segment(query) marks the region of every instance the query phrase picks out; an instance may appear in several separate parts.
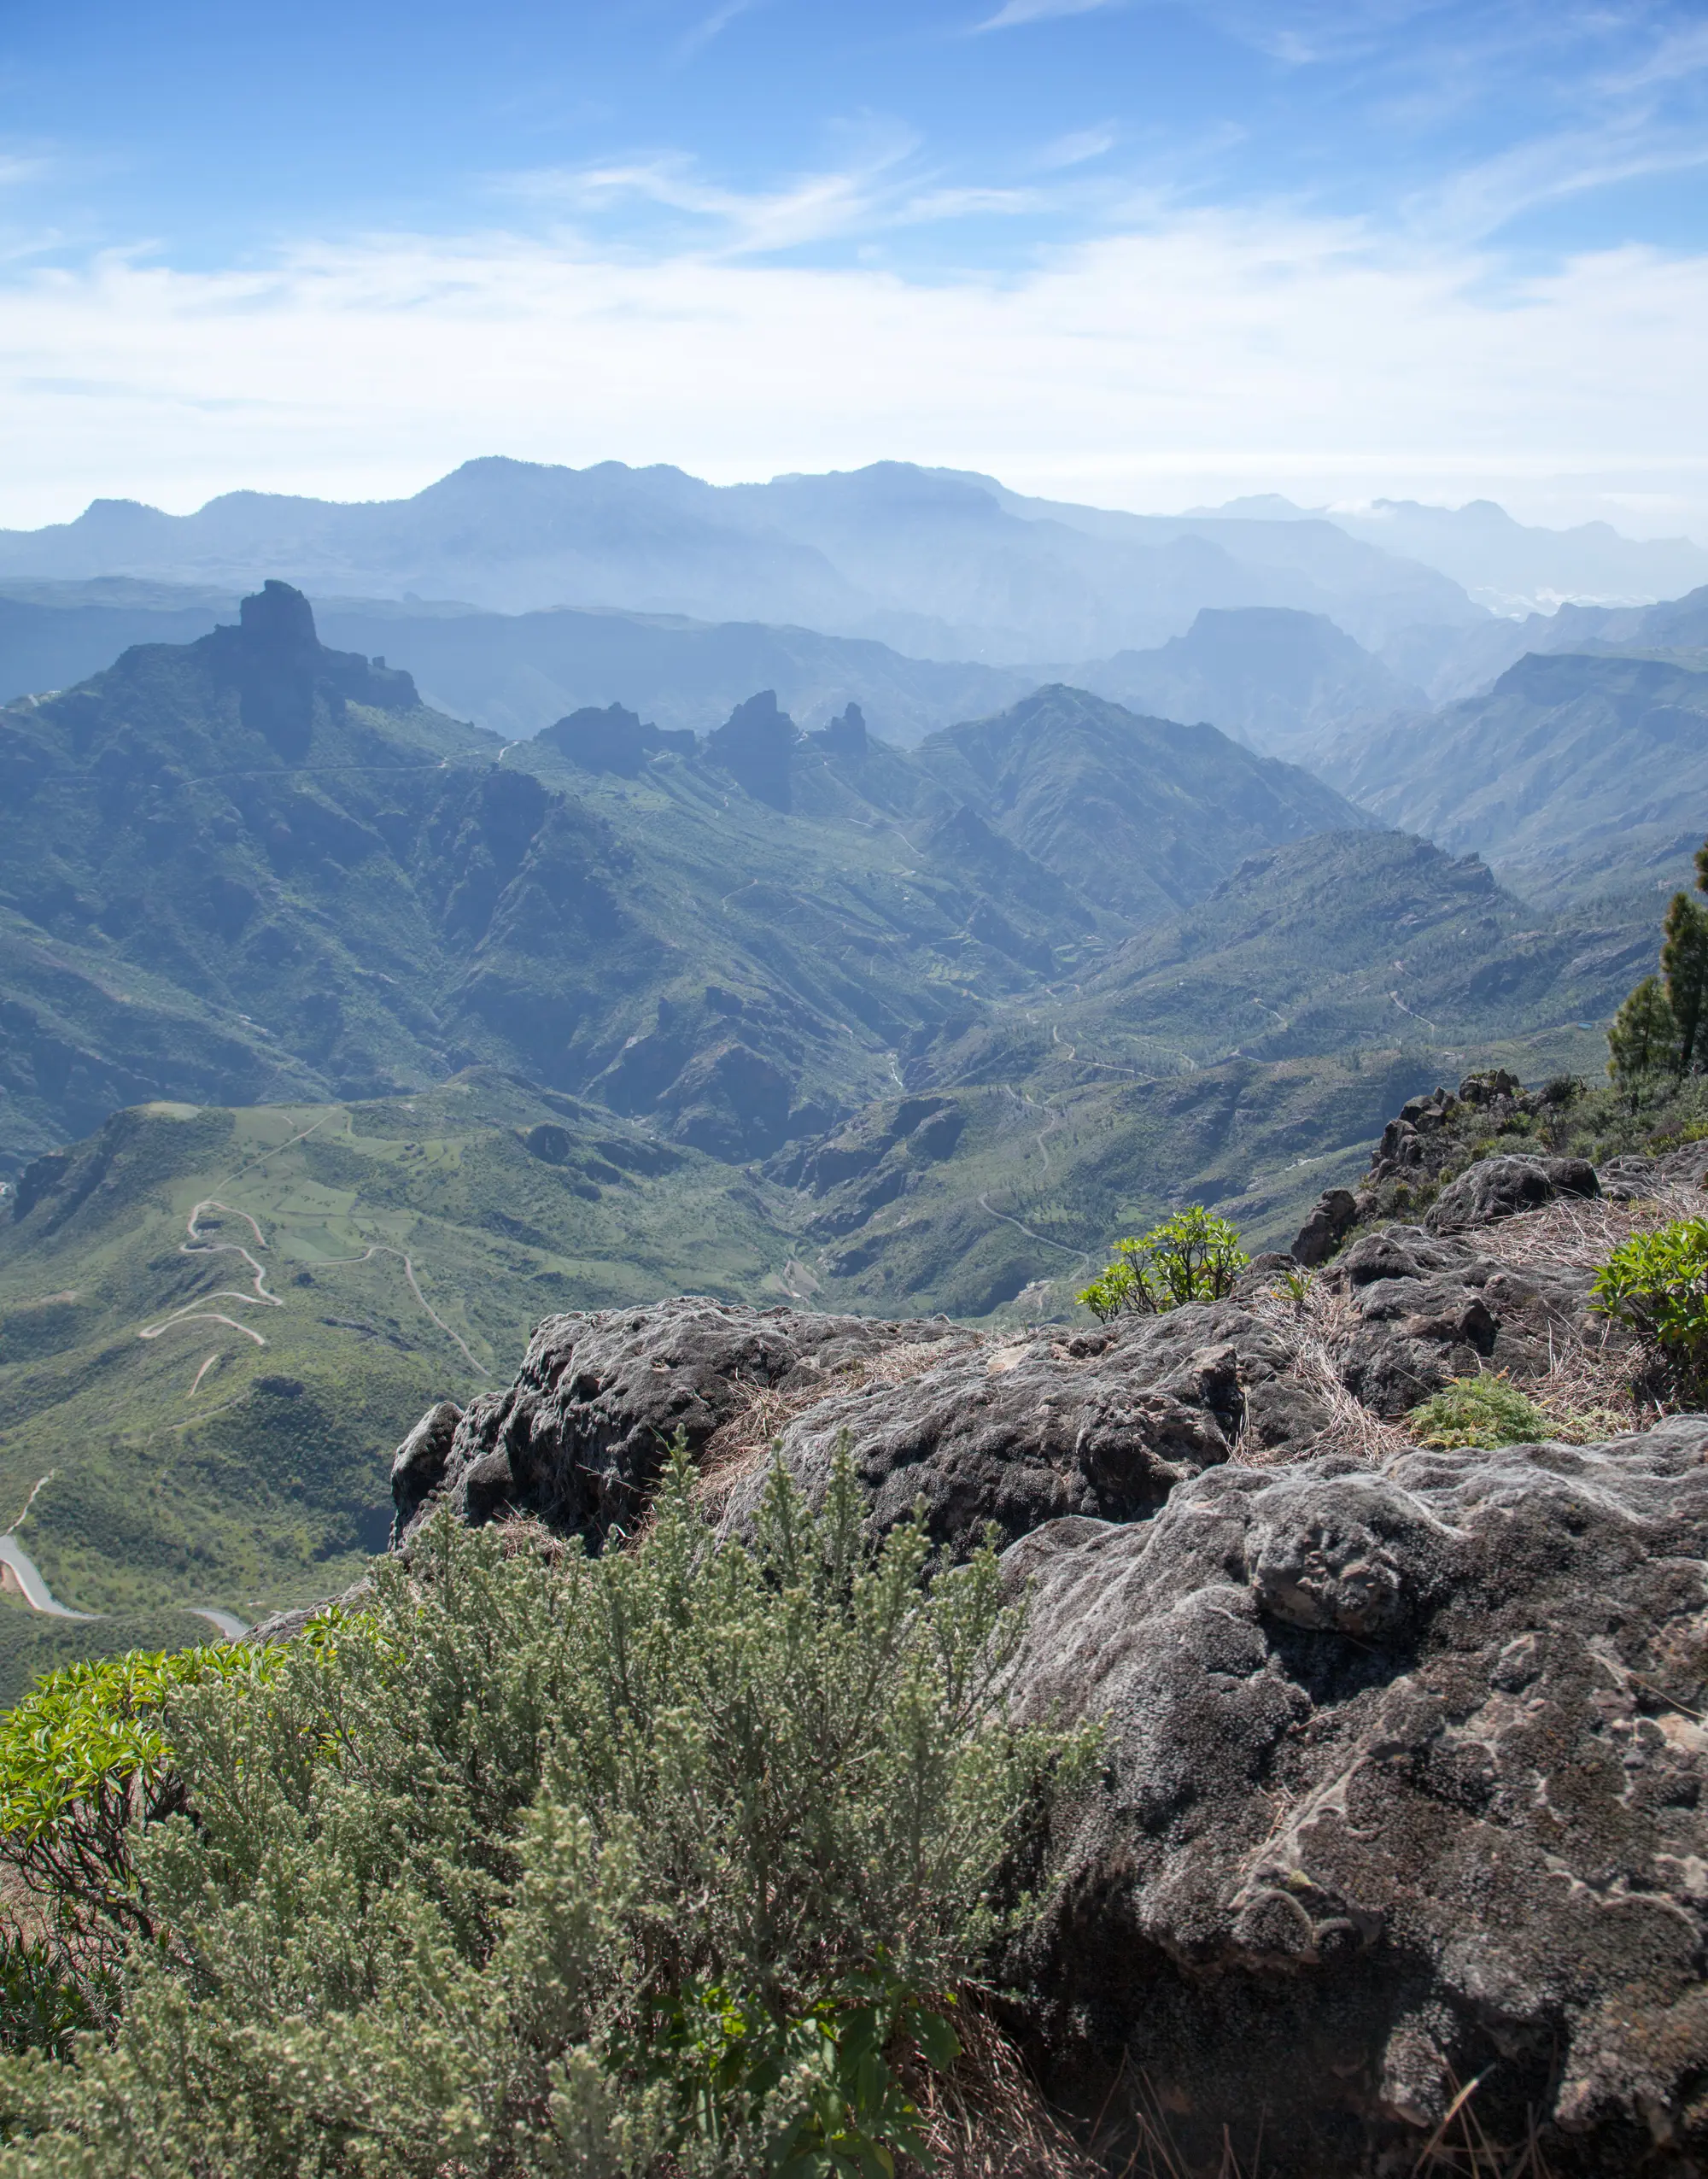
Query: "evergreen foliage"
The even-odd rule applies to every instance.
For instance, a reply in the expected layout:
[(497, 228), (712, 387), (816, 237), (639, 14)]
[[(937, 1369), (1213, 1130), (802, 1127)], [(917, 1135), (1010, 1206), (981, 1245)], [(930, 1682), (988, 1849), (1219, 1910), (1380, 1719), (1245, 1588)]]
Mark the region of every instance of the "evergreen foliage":
[[(1664, 923), (1658, 976), (1647, 977), (1629, 993), (1610, 1030), (1608, 1073), (1617, 1087), (1637, 1104), (1652, 1079), (1668, 1071), (1679, 1079), (1702, 1068), (1708, 1053), (1704, 1017), (1708, 1016), (1708, 912), (1680, 891), (1671, 897)], [(1696, 854), (1697, 889), (1708, 893), (1708, 841)]]
[(1249, 1260), (1240, 1246), (1238, 1234), (1228, 1221), (1196, 1205), (1172, 1215), (1142, 1238), (1117, 1241), (1115, 1259), (1076, 1297), (1105, 1323), (1123, 1314), (1160, 1314), (1187, 1303), (1222, 1298), (1231, 1290), (1233, 1280)]
[[(910, 1524), (869, 1550), (846, 1452), (816, 1518), (775, 1469), (752, 1546), (712, 1547), (679, 1448), (649, 1534), (630, 1551), (558, 1564), (440, 1516), (413, 1563), (381, 1562), (364, 1608), (254, 1663), (182, 1674), (159, 1716), (185, 1810), (151, 1823), (134, 1801), (119, 1884), (145, 1907), (152, 1935), (128, 1939), (116, 2027), (78, 2038), (74, 2065), (39, 2052), (0, 2064), (7, 2173), (278, 2179), (289, 2175), (569, 2174), (765, 2170), (804, 2179), (888, 2174), (915, 2142), (909, 2074), (955, 2055), (943, 2002), (980, 1972), (993, 1938), (1031, 1908), (1011, 1877), (1032, 1824), (1091, 1755), (1091, 1740), (1010, 1729), (997, 1711), (1022, 1625), (990, 1550), (927, 1583), (924, 1534)], [(68, 1716), (97, 1682), (44, 1696)], [(131, 1744), (120, 1765), (156, 1761)]]
[(1682, 891), (1672, 896), (1664, 922), (1661, 966), (1668, 1001), (1677, 1031), (1678, 1048), (1675, 1064), (1680, 1075), (1689, 1072), (1703, 1049), (1699, 1039), (1708, 1000), (1708, 915)]
[(1634, 1092), (1647, 1079), (1664, 1072), (1676, 1072), (1680, 1043), (1679, 1027), (1661, 978), (1651, 975), (1637, 985), (1623, 1005), (1608, 1033), (1608, 1075), (1620, 1089)]

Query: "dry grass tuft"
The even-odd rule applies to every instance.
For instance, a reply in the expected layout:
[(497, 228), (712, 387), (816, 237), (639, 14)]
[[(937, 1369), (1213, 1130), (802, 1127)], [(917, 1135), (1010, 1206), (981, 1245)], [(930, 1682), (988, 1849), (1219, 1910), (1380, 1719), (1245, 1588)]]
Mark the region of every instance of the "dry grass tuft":
[(1331, 1419), (1328, 1429), (1302, 1447), (1268, 1449), (1242, 1444), (1233, 1458), (1244, 1466), (1272, 1466), (1336, 1452), (1377, 1467), (1416, 1446), (1404, 1429), (1378, 1416), (1346, 1388), (1340, 1374), (1348, 1344), (1360, 1321), (1351, 1294), (1330, 1288), (1313, 1275), (1297, 1298), (1279, 1289), (1255, 1297), (1248, 1305), (1252, 1313), (1279, 1333), (1292, 1350), (1288, 1375), (1326, 1408)]
[(947, 2076), (931, 2075), (909, 2086), (919, 2101), (933, 2179), (1108, 2179), (1106, 2165), (1083, 2150), (1050, 2107), (1011, 2045), (991, 2020), (969, 2007), (962, 2007), (954, 2023), (962, 2047), (960, 2059)]
[[(1325, 1453), (1342, 1453), (1376, 1467), (1417, 1447), (1418, 1439), (1405, 1424), (1383, 1421), (1344, 1388), (1340, 1372), (1359, 1320), (1354, 1297), (1312, 1274), (1297, 1297), (1279, 1286), (1249, 1303), (1251, 1312), (1280, 1333), (1292, 1351), (1288, 1374), (1329, 1409), (1330, 1428), (1301, 1448), (1241, 1447), (1234, 1457), (1246, 1466), (1272, 1466)], [(1546, 1415), (1551, 1438), (1584, 1444), (1644, 1431), (1667, 1410), (1639, 1387), (1638, 1356), (1629, 1336), (1610, 1321), (1590, 1316), (1579, 1327), (1556, 1325), (1549, 1335), (1549, 1367), (1519, 1386)], [(1474, 1243), (1481, 1253), (1520, 1270), (1535, 1266), (1591, 1274), (1626, 1239), (1679, 1219), (1704, 1215), (1704, 1191), (1692, 1183), (1664, 1184), (1650, 1197), (1630, 1202), (1567, 1198), (1477, 1231)]]
[(711, 1434), (698, 1463), (699, 1501), (708, 1519), (717, 1520), (736, 1486), (763, 1467), (776, 1438), (790, 1421), (828, 1399), (872, 1383), (898, 1384), (924, 1373), (956, 1349), (980, 1342), (962, 1332), (945, 1332), (942, 1338), (928, 1341), (896, 1341), (871, 1357), (858, 1357), (824, 1377), (813, 1378), (787, 1391), (771, 1385), (754, 1385), (745, 1404)]
[(1653, 1196), (1627, 1203), (1601, 1198), (1561, 1198), (1538, 1209), (1497, 1222), (1467, 1236), (1483, 1254), (1521, 1268), (1535, 1265), (1587, 1272), (1599, 1269), (1616, 1246), (1629, 1238), (1677, 1220), (1704, 1215), (1708, 1210), (1703, 1189), (1689, 1183), (1670, 1183), (1657, 1189)]

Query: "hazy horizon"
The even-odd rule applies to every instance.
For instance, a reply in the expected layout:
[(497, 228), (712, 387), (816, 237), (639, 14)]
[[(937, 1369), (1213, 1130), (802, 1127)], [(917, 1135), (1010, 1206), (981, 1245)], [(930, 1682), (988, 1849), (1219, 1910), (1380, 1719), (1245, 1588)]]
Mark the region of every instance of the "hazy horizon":
[(304, 3), (288, 24), (173, 0), (142, 18), (104, 0), (74, 13), (21, 0), (0, 35), (0, 396), (9, 425), (0, 526), (37, 527), (111, 496), (182, 512), (237, 487), (359, 501), (407, 495), (480, 448), (577, 467), (611, 455), (668, 461), (719, 483), (898, 460), (995, 473), (1016, 491), (1160, 513), (1273, 490), (1306, 505), (1493, 498), (1522, 521), (1556, 527), (1603, 518), (1631, 537), (1708, 534), (1708, 443), (1695, 391), (1708, 339), (1708, 208), (1702, 188), (1708, 24), (1683, 0), (1605, 7), (1463, 0), (870, 0), (858, 9), (779, 0), (643, 0), (581, 7)]

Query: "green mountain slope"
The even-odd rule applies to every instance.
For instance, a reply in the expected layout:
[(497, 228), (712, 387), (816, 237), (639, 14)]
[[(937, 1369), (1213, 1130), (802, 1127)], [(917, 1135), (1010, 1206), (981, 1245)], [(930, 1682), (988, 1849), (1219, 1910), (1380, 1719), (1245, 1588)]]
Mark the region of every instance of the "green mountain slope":
[(1040, 689), (996, 718), (950, 729), (923, 744), (918, 761), (956, 798), (983, 811), (1035, 858), (1091, 898), (1133, 923), (1149, 923), (1196, 900), (1255, 848), (1366, 820), (1309, 773), (1275, 759), (1254, 758), (1214, 728), (1140, 719), (1106, 700), (1058, 685)]
[(746, 1176), (564, 1098), (544, 1098), (501, 1076), (476, 1073), (407, 1100), (226, 1110), (155, 1104), (115, 1115), (92, 1139), (30, 1167), (0, 1227), (0, 1502), (10, 1524), (42, 1481), (17, 1533), (62, 1603), (101, 1614), (211, 1606), (245, 1617), (341, 1585), (384, 1540), (390, 1510), (387, 1461), (401, 1431), (430, 1401), (508, 1381), (535, 1321), (556, 1309), (636, 1302), (679, 1290), (786, 1300), (791, 1245)]
[(1062, 688), (904, 754), (869, 737), (855, 713), (805, 736), (770, 702), (744, 705), (705, 741), (611, 754), (568, 730), (513, 747), (422, 706), (411, 677), (318, 645), (306, 600), (278, 584), (244, 604), (241, 623), (184, 647), (143, 646), (77, 690), (0, 713), (0, 780), (12, 818), (0, 867), (0, 1005), (9, 1035), (0, 1069), (0, 1143), (12, 1169), (45, 1143), (89, 1131), (117, 1101), (383, 1096), (486, 1062), (656, 1121), (678, 1139), (735, 1158), (767, 1155), (883, 1092), (911, 1055), (1208, 889), (1252, 850), (1356, 815), (1308, 775), (1258, 759), (1210, 729), (1175, 729)]
[(1708, 671), (1675, 658), (1571, 653), (1526, 656), (1504, 673), (1487, 695), (1465, 700), (1429, 718), (1397, 719), (1377, 733), (1340, 739), (1319, 759), (1326, 776), (1386, 823), (1425, 835), (1449, 850), (1483, 853), (1519, 891), (1554, 895), (1661, 882), (1708, 830)]

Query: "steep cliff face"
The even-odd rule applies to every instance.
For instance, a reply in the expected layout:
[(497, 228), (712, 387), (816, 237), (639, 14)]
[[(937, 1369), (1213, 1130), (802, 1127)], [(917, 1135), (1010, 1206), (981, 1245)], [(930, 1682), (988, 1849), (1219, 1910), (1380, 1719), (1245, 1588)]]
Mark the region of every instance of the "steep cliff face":
[[(1259, 1259), (1225, 1302), (1001, 1342), (939, 1320), (894, 1324), (691, 1301), (546, 1321), (512, 1390), (428, 1416), (400, 1451), (395, 1485), (402, 1545), (442, 1498), (473, 1522), (525, 1514), (611, 1549), (642, 1519), (665, 1442), (680, 1429), (700, 1464), (708, 1520), (740, 1535), (774, 1459), (818, 1497), (839, 1441), (849, 1444), (877, 1532), (921, 1504), (938, 1548), (955, 1556), (995, 1524), (1032, 1615), (1012, 1701), (1027, 1718), (1097, 1716), (1107, 1725), (1104, 1773), (1057, 1826), (1054, 1905), (1007, 1970), (1039, 2077), (1123, 2164), (1144, 2112), (1167, 2117), (1183, 2170), (1220, 2170), (1224, 2138), (1285, 2179), (1409, 2170), (1471, 2082), (1484, 2133), (1557, 2174), (1698, 2173), (1707, 2149), (1708, 1732), (1708, 1415), (1639, 1414), (1622, 1392), (1637, 1359), (1588, 1309), (1594, 1262), (1643, 1221), (1700, 1207), (1708, 1145), (1598, 1174), (1570, 1160), (1483, 1159), (1436, 1196), (1425, 1222), (1361, 1232), (1305, 1282), (1290, 1258)], [(1451, 1379), (1494, 1372), (1527, 1389), (1558, 1434), (1536, 1444), (1431, 1450), (1407, 1413)]]

